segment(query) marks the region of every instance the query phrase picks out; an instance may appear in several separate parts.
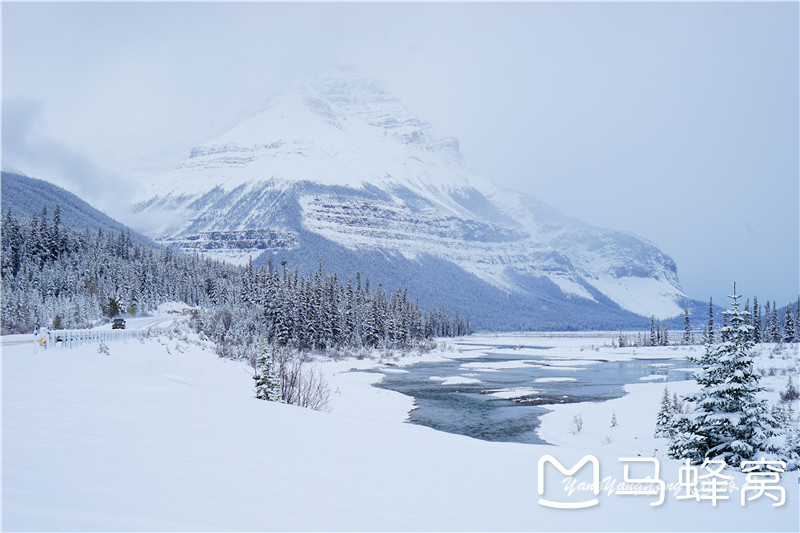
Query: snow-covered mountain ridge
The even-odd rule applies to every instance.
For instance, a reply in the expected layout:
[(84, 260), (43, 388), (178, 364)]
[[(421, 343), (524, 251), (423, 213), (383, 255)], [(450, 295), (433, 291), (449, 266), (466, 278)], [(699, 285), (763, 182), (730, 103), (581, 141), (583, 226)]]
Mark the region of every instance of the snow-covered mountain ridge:
[[(541, 307), (554, 311), (594, 306), (593, 315), (623, 316), (622, 310), (643, 316), (669, 317), (679, 314), (685, 297), (679, 285), (675, 263), (655, 245), (631, 234), (595, 228), (565, 215), (530, 196), (498, 187), (467, 168), (455, 139), (436, 136), (430, 124), (418, 118), (376, 82), (347, 71), (322, 78), (277, 97), (267, 108), (215, 139), (195, 148), (179, 168), (155, 178), (148, 197), (137, 205), (139, 212), (180, 212), (180, 217), (154, 234), (157, 240), (230, 260), (245, 261), (250, 257), (287, 256), (304, 267), (323, 260), (328, 268), (350, 276), (353, 265), (370, 274), (370, 264), (358, 267), (359, 256), (370, 255), (369, 264), (381, 258), (388, 264), (372, 268), (372, 274), (387, 283), (401, 281), (425, 303), (475, 315), (475, 309), (462, 309), (464, 296), (433, 295), (431, 290), (416, 289), (406, 273), (427, 277), (434, 287), (443, 261), (455, 267), (461, 290), (485, 293), (493, 303), (531, 314)], [(269, 231), (282, 237), (262, 240), (219, 238), (222, 232)], [(429, 257), (440, 267), (423, 267)]]

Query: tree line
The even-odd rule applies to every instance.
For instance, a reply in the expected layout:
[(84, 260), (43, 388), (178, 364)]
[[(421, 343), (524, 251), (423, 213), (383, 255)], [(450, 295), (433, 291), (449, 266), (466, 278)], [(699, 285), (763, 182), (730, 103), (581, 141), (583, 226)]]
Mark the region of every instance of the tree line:
[[(711, 344), (728, 340), (728, 315), (723, 311), (722, 325), (716, 325), (714, 312), (713, 297), (709, 301), (707, 320), (704, 325), (701, 336), (696, 337), (688, 307), (684, 309), (683, 331), (670, 334), (666, 321), (661, 321), (651, 317), (649, 333), (637, 333), (636, 337), (620, 332), (618, 338), (613, 340), (612, 344), (619, 347), (634, 346), (662, 346), (674, 344), (682, 345)], [(800, 343), (800, 296), (794, 306), (790, 301), (781, 313), (774, 300), (771, 306), (768, 300), (763, 309), (755, 295), (751, 309), (750, 298), (746, 299), (743, 310), (747, 317), (746, 322), (750, 328), (746, 334), (748, 340), (754, 343)]]
[[(304, 351), (315, 350), (376, 348), (406, 350), (439, 336), (459, 336), (471, 333), (470, 320), (457, 314), (453, 319), (442, 310), (422, 311), (416, 303), (409, 300), (405, 289), (387, 294), (380, 283), (372, 290), (369, 279), (362, 281), (360, 273), (356, 273), (355, 279), (340, 280), (337, 273), (324, 276), (321, 263), (317, 270), (307, 275), (287, 268), (284, 261), (279, 268), (270, 261), (266, 267), (255, 268), (251, 261), (239, 274), (239, 297), (236, 304), (221, 303), (201, 309), (197, 317), (198, 327), (218, 343), (224, 352), (234, 354), (243, 350), (253, 353), (250, 339)], [(217, 289), (212, 286), (210, 292), (216, 295)]]
[(0, 304), (0, 323), (3, 334), (31, 332), (38, 328), (83, 328), (116, 314), (134, 315), (155, 310), (162, 303), (175, 300), (200, 309), (192, 320), (195, 328), (219, 343), (222, 356), (249, 357), (248, 350), (265, 341), (302, 350), (344, 348), (410, 348), (438, 336), (464, 335), (472, 331), (467, 317), (451, 317), (442, 310), (424, 311), (400, 289), (387, 294), (380, 283), (373, 289), (359, 274), (343, 283), (336, 274), (323, 277), (321, 269), (306, 275), (282, 265), (254, 268), (252, 264), (242, 267), (189, 254), (175, 253), (171, 248), (155, 249), (133, 242), (129, 233), (80, 232), (62, 224), (58, 205), (50, 218), (46, 209), (22, 223), (8, 209), (2, 223), (2, 300)]

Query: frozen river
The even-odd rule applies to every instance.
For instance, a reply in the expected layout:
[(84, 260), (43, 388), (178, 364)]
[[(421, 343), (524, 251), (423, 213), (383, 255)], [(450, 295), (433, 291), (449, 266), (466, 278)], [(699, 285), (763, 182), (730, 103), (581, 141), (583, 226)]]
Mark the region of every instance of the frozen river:
[[(375, 386), (399, 392), (415, 398), (417, 408), (410, 413), (409, 421), (439, 430), (491, 441), (546, 443), (536, 435), (540, 416), (548, 412), (543, 406), (551, 404), (609, 400), (623, 396), (623, 384), (651, 381), (663, 382), (692, 379), (691, 365), (684, 359), (640, 359), (608, 362), (591, 358), (591, 354), (580, 353), (572, 360), (561, 357), (548, 357), (548, 348), (525, 345), (526, 353), (520, 356), (512, 346), (495, 346), (478, 356), (431, 363), (420, 363), (403, 367), (406, 372), (389, 373)], [(540, 350), (541, 356), (529, 355)]]

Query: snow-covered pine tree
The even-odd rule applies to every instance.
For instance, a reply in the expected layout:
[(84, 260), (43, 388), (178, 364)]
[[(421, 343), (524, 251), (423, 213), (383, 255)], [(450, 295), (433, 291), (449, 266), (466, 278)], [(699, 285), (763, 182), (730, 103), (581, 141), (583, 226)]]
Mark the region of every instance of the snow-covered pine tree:
[(2, 255), (0, 259), (2, 262), (2, 279), (9, 279), (16, 275), (20, 268), (21, 256), (23, 249), (24, 236), (21, 228), (17, 221), (13, 216), (9, 206), (3, 222), (0, 226), (0, 231), (2, 234)]
[(720, 331), (721, 342), (725, 343), (726, 342), (728, 341), (728, 326), (727, 315), (724, 311), (723, 314), (723, 323), (722, 328)]
[(665, 385), (656, 421), (656, 429), (654, 435), (656, 437), (671, 437), (672, 431), (672, 422), (674, 411), (674, 406), (670, 396), (669, 389)]
[(795, 342), (800, 342), (800, 296), (799, 296), (796, 304), (795, 313)]
[(701, 463), (705, 455), (705, 437), (698, 433), (698, 426), (692, 413), (677, 413), (672, 419), (670, 430), (671, 435), (668, 453), (670, 457), (678, 459), (688, 459), (694, 463)]
[(771, 338), (771, 342), (777, 343), (781, 342), (782, 335), (781, 334), (780, 320), (776, 303), (773, 300), (772, 311), (772, 316), (770, 328)]
[(670, 455), (675, 458), (688, 458), (694, 463), (699, 463), (706, 459), (722, 459), (730, 466), (739, 466), (742, 461), (768, 455), (779, 451), (774, 442), (775, 433), (774, 422), (764, 402), (755, 396), (762, 390), (749, 353), (753, 345), (749, 337), (752, 326), (747, 323), (747, 318), (740, 309), (734, 283), (731, 310), (725, 312), (730, 320), (726, 330), (728, 341), (708, 346), (698, 362), (702, 368), (694, 376), (702, 390), (687, 399), (695, 406), (694, 412), (674, 417), (673, 428), (675, 436), (670, 447)]
[(771, 302), (767, 301), (765, 307), (764, 319), (761, 334), (761, 341), (766, 343), (767, 342), (772, 342), (771, 337), (770, 324), (771, 326), (771, 310), (770, 303)]
[(342, 334), (345, 344), (351, 344), (353, 341), (355, 330), (355, 300), (352, 282), (350, 278), (348, 278), (343, 305), (343, 309), (342, 313), (343, 319)]
[(795, 327), (792, 314), (791, 303), (786, 305), (786, 310), (784, 322), (783, 342), (790, 343), (795, 341)]
[(784, 410), (782, 406), (776, 403), (777, 404), (772, 404), (770, 411), (771, 416), (775, 422), (775, 428), (787, 428), (789, 419), (788, 411)]
[(684, 322), (684, 329), (683, 344), (687, 345), (691, 344), (691, 339), (692, 335), (690, 317), (688, 306), (685, 307)]
[(682, 400), (680, 400), (676, 392), (674, 392), (672, 398), (672, 412), (675, 414), (680, 414), (682, 411), (683, 404)]
[(789, 375), (787, 379), (787, 384), (786, 391), (780, 394), (781, 401), (790, 403), (800, 397), (800, 395), (794, 385), (792, 375)]
[(657, 330), (654, 315), (651, 315), (650, 333), (649, 344), (650, 346), (654, 346), (658, 344), (657, 339)]
[(761, 343), (761, 315), (760, 308), (757, 297), (754, 295), (753, 302), (753, 311), (751, 323), (753, 327), (751, 337), (754, 343)]
[(784, 444), (783, 455), (787, 463), (787, 470), (795, 470), (800, 469), (800, 423), (790, 403), (787, 408), (787, 413), (788, 423), (785, 432), (785, 440)]
[(45, 204), (42, 210), (39, 232), (38, 233), (38, 242), (40, 261), (44, 262), (48, 260), (50, 256), (49, 247), (49, 237), (50, 229), (48, 223), (47, 209)]
[(341, 346), (342, 340), (342, 332), (341, 303), (343, 296), (343, 288), (339, 281), (338, 275), (335, 271), (328, 279), (326, 283), (325, 330), (329, 346)]
[(54, 211), (53, 219), (53, 223), (48, 236), (49, 240), (48, 245), (50, 255), (49, 259), (55, 261), (62, 251), (62, 247), (60, 225), (61, 215), (60, 217), (61, 210), (60, 205), (57, 204)]
[(364, 344), (371, 347), (378, 347), (383, 337), (383, 329), (384, 325), (380, 299), (376, 296), (372, 301), (366, 319)]
[(40, 265), (39, 259), (41, 252), (41, 243), (39, 229), (39, 219), (37, 213), (33, 212), (26, 230), (29, 237), (24, 243), (25, 245), (25, 255), (29, 256), (33, 263)]
[(714, 326), (713, 303), (713, 297), (710, 297), (709, 302), (708, 324), (707, 329), (707, 344), (713, 344), (715, 340)]
[(255, 384), (256, 398), (268, 401), (283, 402), (282, 398), (279, 379), (276, 372), (274, 362), (274, 348), (264, 342), (260, 355), (258, 359), (256, 372), (253, 377)]
[[(746, 316), (751, 317), (748, 319), (748, 323), (751, 323), (753, 314), (751, 313), (750, 308), (750, 300), (751, 299), (747, 298), (744, 308), (744, 312)], [(751, 329), (750, 335), (751, 341), (752, 339), (752, 331)]]

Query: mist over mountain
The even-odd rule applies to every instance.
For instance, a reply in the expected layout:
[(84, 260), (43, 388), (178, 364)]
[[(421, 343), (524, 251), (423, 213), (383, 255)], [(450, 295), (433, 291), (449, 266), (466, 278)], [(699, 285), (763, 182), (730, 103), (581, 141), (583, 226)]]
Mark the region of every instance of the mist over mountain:
[(160, 224), (149, 233), (160, 243), (237, 263), (285, 259), (305, 270), (317, 267), (321, 259), (325, 270), (351, 277), (358, 270), (376, 282), (408, 286), (409, 296), (424, 306), (468, 314), (477, 327), (495, 329), (557, 328), (612, 328), (643, 325), (643, 317), (667, 318), (680, 314), (688, 300), (681, 289), (674, 261), (654, 244), (629, 233), (597, 228), (570, 217), (528, 195), (497, 187), (486, 177), (476, 175), (464, 162), (456, 139), (438, 136), (429, 123), (413, 114), (380, 84), (350, 69), (338, 69), (277, 97), (265, 109), (218, 137), (194, 148), (180, 167), (154, 177), (146, 195), (134, 208), (143, 217)]
[[(74, 194), (45, 180), (33, 178), (17, 172), (4, 171), (0, 174), (2, 183), (0, 187), (1, 196), (0, 201), (4, 214), (9, 208), (14, 216), (27, 222), (34, 213), (39, 217), (44, 207), (51, 218), (54, 214), (56, 206), (60, 206), (60, 219), (63, 224), (78, 230), (87, 229), (95, 233), (99, 228), (108, 233), (124, 233), (131, 230), (131, 237), (134, 242), (152, 247), (159, 247), (155, 242), (95, 208)], [(124, 203), (120, 205), (121, 210), (128, 209)]]

